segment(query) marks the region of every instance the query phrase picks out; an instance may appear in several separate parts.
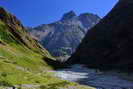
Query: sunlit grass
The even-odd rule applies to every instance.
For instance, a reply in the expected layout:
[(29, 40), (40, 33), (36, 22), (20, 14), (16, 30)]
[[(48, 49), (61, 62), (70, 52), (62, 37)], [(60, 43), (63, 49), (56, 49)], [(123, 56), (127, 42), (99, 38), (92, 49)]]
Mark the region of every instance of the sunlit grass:
[[(0, 21), (0, 89), (4, 89), (4, 87), (6, 87), (18, 85), (18, 87), (21, 87), (21, 85), (26, 84), (36, 85), (40, 85), (41, 86), (36, 89), (52, 89), (67, 88), (73, 86), (78, 88), (76, 89), (90, 89), (87, 87), (83, 86), (79, 86), (78, 84), (70, 82), (64, 80), (60, 80), (59, 78), (54, 77), (52, 73), (48, 72), (53, 69), (52, 68), (52, 67), (48, 65), (45, 61), (45, 58), (50, 57), (48, 58), (52, 58), (48, 53), (48, 52), (44, 50), (44, 53), (41, 53), (40, 49), (36, 47), (37, 48), (28, 47), (28, 45), (32, 44), (32, 40), (30, 44), (26, 39), (25, 42), (27, 42), (27, 46), (20, 42), (19, 39), (15, 38), (15, 36), (8, 30), (9, 28), (4, 23)], [(30, 40), (32, 39), (27, 39)], [(22, 33), (21, 35), (23, 35)]]

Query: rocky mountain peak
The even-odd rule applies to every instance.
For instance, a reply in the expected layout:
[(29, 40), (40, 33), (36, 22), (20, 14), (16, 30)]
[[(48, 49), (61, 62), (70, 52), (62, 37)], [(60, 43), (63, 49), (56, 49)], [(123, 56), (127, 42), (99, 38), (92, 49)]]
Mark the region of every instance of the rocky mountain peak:
[(11, 26), (18, 26), (23, 28), (23, 27), (20, 21), (13, 15), (7, 12), (4, 8), (0, 7), (0, 20)]
[[(97, 24), (100, 20), (100, 17), (97, 15), (90, 13), (82, 13), (84, 14), (80, 14), (78, 17), (78, 18), (82, 23), (83, 27), (87, 29), (90, 29), (90, 26), (91, 27), (95, 25), (93, 24)], [(89, 28), (88, 28), (88, 27), (89, 27)]]
[(70, 12), (65, 13), (62, 18), (62, 20), (67, 20), (72, 18), (76, 16), (77, 16), (75, 12), (73, 11), (68, 11)]
[(94, 17), (92, 18), (96, 17), (99, 18), (99, 16), (91, 13), (82, 13), (84, 14), (80, 14), (79, 17)]
[[(6, 16), (7, 12), (3, 9), (5, 8), (0, 7), (0, 15)], [(0, 16), (0, 18), (1, 18), (1, 17)]]
[(52, 55), (58, 58), (62, 61), (66, 61), (67, 58), (74, 52), (81, 41), (85, 35), (87, 31), (97, 23), (99, 22), (100, 18), (100, 17), (95, 18), (97, 17), (95, 15), (88, 13), (82, 15), (81, 17), (76, 15), (74, 11), (70, 11), (70, 12), (65, 13), (61, 19), (61, 20), (51, 23), (47, 25), (41, 25), (34, 28), (28, 31), (33, 35), (33, 36), (37, 38), (40, 43), (46, 48), (47, 48)]
[(9, 16), (7, 12), (6, 12), (4, 8), (0, 7), (0, 20), (1, 20), (7, 23), (8, 21), (9, 23)]

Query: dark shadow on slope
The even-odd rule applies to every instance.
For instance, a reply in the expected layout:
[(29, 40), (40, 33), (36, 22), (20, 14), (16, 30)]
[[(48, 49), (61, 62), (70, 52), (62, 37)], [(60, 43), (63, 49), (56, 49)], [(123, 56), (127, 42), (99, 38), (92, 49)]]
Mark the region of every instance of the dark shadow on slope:
[(54, 69), (57, 70), (55, 69), (59, 69), (66, 68), (65, 64), (55, 60), (53, 60), (49, 58), (44, 58), (43, 60), (50, 66)]
[(104, 69), (102, 70), (118, 69), (126, 71), (132, 71), (133, 67), (133, 26), (133, 1), (131, 0), (119, 0), (119, 1), (113, 9), (96, 25), (91, 29), (90, 29), (81, 43), (74, 54), (69, 58), (68, 63), (80, 63), (88, 65), (90, 67)]

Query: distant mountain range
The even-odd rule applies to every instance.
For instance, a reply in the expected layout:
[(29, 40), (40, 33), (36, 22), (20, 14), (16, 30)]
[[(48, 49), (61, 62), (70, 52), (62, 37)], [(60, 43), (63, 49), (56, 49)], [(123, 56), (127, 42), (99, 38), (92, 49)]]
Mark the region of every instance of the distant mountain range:
[[(85, 35), (88, 30), (89, 29), (99, 22), (100, 18), (100, 17), (91, 13), (84, 13), (77, 16), (74, 11), (70, 11), (70, 12), (64, 14), (62, 18), (58, 21), (54, 22), (50, 24), (45, 24), (38, 26), (34, 28), (29, 28), (30, 33), (38, 40), (39, 40), (42, 45), (54, 56), (57, 57), (63, 61), (68, 58), (76, 49), (79, 44)], [(65, 59), (63, 59), (64, 57)]]

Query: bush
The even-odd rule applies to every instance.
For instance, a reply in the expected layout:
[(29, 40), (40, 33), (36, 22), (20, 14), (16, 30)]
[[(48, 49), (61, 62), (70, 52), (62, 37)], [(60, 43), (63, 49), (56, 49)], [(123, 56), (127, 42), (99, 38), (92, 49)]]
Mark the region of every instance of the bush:
[(13, 85), (5, 81), (0, 81), (0, 86), (6, 86), (11, 87)]
[(2, 73), (1, 75), (2, 77), (6, 77), (7, 75), (7, 73)]

